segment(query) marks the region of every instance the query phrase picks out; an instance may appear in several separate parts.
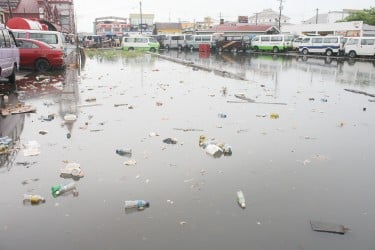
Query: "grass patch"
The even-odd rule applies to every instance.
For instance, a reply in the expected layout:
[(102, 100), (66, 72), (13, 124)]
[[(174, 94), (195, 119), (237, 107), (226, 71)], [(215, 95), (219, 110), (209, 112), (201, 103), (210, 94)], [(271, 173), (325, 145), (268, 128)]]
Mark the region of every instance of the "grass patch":
[(135, 58), (141, 56), (145, 54), (145, 52), (139, 51), (126, 51), (119, 49), (104, 49), (106, 50), (100, 49), (85, 49), (85, 55), (91, 59), (94, 58), (100, 58), (108, 60), (115, 60), (121, 58)]

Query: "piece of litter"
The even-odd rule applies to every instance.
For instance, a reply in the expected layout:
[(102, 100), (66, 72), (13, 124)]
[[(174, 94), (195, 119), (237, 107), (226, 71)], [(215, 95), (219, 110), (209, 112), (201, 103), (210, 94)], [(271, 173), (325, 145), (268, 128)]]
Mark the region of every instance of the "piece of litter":
[(323, 222), (319, 221), (310, 221), (310, 223), (312, 230), (322, 232), (332, 233), (341, 234), (345, 234), (348, 230), (349, 232), (349, 228), (345, 227), (344, 225), (340, 225), (336, 224)]
[(185, 221), (180, 221), (180, 225), (184, 225), (188, 223)]
[(136, 160), (131, 160), (133, 159), (126, 161), (125, 160), (124, 165), (131, 166), (137, 165), (135, 164), (137, 163)]
[(39, 148), (40, 146), (38, 142), (36, 141), (29, 141), (28, 144), (25, 145), (25, 149), (23, 150), (24, 154), (24, 156), (36, 156), (40, 154)]

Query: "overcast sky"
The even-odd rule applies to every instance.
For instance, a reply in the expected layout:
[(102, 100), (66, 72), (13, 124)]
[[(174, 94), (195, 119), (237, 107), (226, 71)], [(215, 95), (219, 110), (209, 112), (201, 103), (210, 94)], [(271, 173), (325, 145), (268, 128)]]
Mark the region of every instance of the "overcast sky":
[[(235, 21), (239, 15), (250, 16), (267, 8), (271, 8), (277, 12), (280, 4), (280, 0), (251, 0), (189, 0), (185, 1), (177, 0), (172, 1), (168, 0), (142, 0), (142, 13), (150, 13), (155, 15), (155, 22), (162, 22), (195, 21), (202, 21), (204, 16), (209, 16), (215, 19), (219, 19), (221, 15), (226, 21)], [(92, 32), (94, 19), (98, 17), (110, 16), (123, 17), (128, 18), (129, 13), (140, 13), (140, 1), (130, 0), (107, 0), (103, 1), (83, 0), (74, 0), (77, 22), (77, 28), (79, 32)], [(375, 0), (312, 0), (308, 1), (300, 0), (283, 0), (283, 7), (282, 14), (290, 17), (292, 23), (299, 23), (314, 16), (318, 7), (320, 13), (326, 13), (329, 11), (336, 11), (344, 9), (361, 9), (375, 7)]]

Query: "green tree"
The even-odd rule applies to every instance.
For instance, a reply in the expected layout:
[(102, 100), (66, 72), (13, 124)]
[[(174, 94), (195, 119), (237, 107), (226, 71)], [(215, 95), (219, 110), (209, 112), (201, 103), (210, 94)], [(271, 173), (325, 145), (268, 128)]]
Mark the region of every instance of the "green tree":
[(352, 13), (352, 14), (344, 19), (344, 21), (362, 21), (367, 24), (371, 25), (375, 25), (375, 8), (373, 7), (369, 8), (371, 9), (366, 9)]

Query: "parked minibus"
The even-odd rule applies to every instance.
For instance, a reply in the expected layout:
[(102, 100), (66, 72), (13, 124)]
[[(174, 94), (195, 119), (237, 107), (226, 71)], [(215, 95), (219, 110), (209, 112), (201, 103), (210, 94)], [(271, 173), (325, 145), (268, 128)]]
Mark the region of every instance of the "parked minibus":
[(11, 31), (5, 28), (4, 24), (0, 24), (0, 77), (7, 78), (12, 86), (15, 86), (16, 76), (16, 71), (18, 71), (20, 58), (19, 51), (16, 41)]
[(163, 41), (163, 47), (166, 49), (183, 49), (187, 47), (187, 40), (190, 40), (192, 35), (188, 34), (179, 34), (175, 35), (166, 35), (165, 39)]
[(324, 54), (327, 56), (331, 56), (334, 54), (339, 54), (340, 50), (341, 52), (343, 48), (343, 37), (339, 36), (333, 36), (329, 35), (327, 36), (320, 36), (306, 37), (304, 38), (299, 46), (299, 50), (302, 54), (306, 55), (310, 53), (315, 53)]
[(62, 33), (57, 31), (41, 30), (28, 30), (16, 29), (12, 29), (13, 35), (14, 33), (15, 38), (26, 38), (38, 40), (46, 43), (50, 45), (55, 48), (63, 50), (65, 55), (66, 55), (66, 44), (65, 39)]
[(140, 35), (138, 36), (124, 36), (122, 39), (121, 46), (123, 50), (131, 51), (134, 50), (149, 51), (154, 52), (158, 50), (159, 50), (160, 45), (158, 41), (151, 37), (149, 37)]
[(294, 36), (290, 34), (279, 34), (275, 35), (259, 35), (254, 37), (251, 41), (251, 47), (256, 51), (272, 51), (273, 53), (277, 53), (280, 51), (287, 51), (292, 49), (292, 42), (294, 38)]
[(190, 49), (191, 50), (198, 49), (200, 44), (209, 44), (211, 49), (211, 50), (215, 49), (216, 43), (216, 37), (213, 35), (192, 35), (190, 39), (186, 41), (186, 47)]
[(351, 37), (353, 38), (349, 38), (344, 47), (345, 55), (347, 55), (352, 58), (356, 57), (357, 56), (375, 56), (375, 37)]

